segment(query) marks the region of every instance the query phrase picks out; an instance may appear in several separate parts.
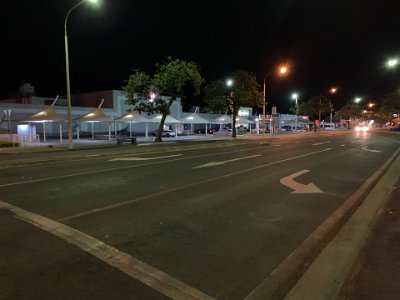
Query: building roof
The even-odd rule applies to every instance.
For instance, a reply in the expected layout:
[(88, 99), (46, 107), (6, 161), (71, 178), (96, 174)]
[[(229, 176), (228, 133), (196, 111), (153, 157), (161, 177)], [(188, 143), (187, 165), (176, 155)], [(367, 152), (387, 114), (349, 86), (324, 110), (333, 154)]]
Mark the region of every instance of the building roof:
[(183, 123), (198, 124), (202, 124), (209, 123), (211, 122), (201, 117), (195, 112), (196, 113), (192, 113), (182, 118), (181, 117), (181, 122)]
[(122, 121), (130, 123), (136, 123), (151, 122), (149, 119), (142, 116), (140, 114), (138, 111), (132, 111), (114, 120), (117, 121)]
[(66, 120), (58, 114), (54, 109), (54, 105), (58, 99), (58, 95), (51, 105), (46, 106), (44, 109), (20, 121), (25, 122), (60, 122)]

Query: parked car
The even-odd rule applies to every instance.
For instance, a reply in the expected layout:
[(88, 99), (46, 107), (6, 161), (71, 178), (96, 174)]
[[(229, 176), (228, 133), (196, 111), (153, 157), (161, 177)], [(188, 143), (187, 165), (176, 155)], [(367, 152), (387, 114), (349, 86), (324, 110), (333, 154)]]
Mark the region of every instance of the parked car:
[[(212, 134), (216, 131), (215, 130), (214, 128), (207, 128), (207, 134)], [(201, 134), (205, 134), (205, 128), (202, 128), (204, 129), (196, 130), (196, 132)]]
[(292, 130), (291, 126), (286, 125), (284, 126), (283, 126), (279, 129), (284, 132), (285, 131), (292, 131)]
[[(163, 130), (162, 135), (162, 137), (174, 137), (176, 136), (176, 132), (171, 130)], [(157, 134), (158, 130), (154, 131), (152, 134), (153, 136), (157, 136)]]

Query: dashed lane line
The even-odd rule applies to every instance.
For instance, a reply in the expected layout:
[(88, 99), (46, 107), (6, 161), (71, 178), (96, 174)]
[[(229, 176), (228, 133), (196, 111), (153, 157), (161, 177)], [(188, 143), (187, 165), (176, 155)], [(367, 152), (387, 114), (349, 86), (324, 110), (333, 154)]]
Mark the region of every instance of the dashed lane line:
[(131, 199), (121, 202), (112, 204), (81, 212), (73, 215), (67, 216), (57, 219), (58, 221), (63, 222), (93, 214), (112, 209), (127, 205), (141, 201), (146, 200), (166, 194), (173, 192), (182, 190), (187, 189), (191, 187), (201, 185), (210, 182), (231, 177), (250, 172), (269, 166), (297, 159), (302, 158), (321, 153), (332, 150), (332, 148), (327, 148), (322, 150), (311, 152), (304, 154), (287, 158), (281, 160), (263, 164), (238, 171), (233, 172), (218, 176), (190, 183), (185, 185), (181, 185), (163, 190), (155, 193), (142, 196)]

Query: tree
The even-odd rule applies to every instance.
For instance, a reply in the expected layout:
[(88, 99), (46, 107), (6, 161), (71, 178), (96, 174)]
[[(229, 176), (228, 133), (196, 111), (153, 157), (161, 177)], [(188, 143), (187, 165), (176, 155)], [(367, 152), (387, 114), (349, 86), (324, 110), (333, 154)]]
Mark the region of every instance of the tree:
[(254, 75), (248, 71), (242, 70), (238, 70), (235, 74), (233, 80), (233, 84), (231, 87), (227, 87), (223, 82), (219, 80), (208, 83), (205, 88), (205, 101), (207, 108), (213, 112), (219, 112), (229, 110), (232, 114), (232, 137), (236, 138), (236, 119), (240, 106), (261, 106), (263, 103), (263, 99), (262, 94), (259, 90), (259, 86)]
[(333, 106), (332, 102), (329, 98), (325, 97), (320, 98), (319, 96), (314, 96), (308, 100), (299, 104), (298, 106), (298, 110), (299, 114), (310, 116), (311, 118), (315, 120), (319, 118), (319, 114), (327, 114), (333, 112)]
[(317, 119), (319, 114), (320, 100), (321, 99), (317, 96), (315, 96), (304, 102), (298, 104), (298, 113), (304, 115), (309, 116), (313, 119)]
[(386, 115), (387, 119), (389, 119), (385, 121), (389, 121), (392, 120), (393, 114), (395, 114), (399, 115), (400, 111), (400, 93), (396, 91), (389, 94), (385, 95), (381, 106), (380, 111), (382, 114)]
[(337, 112), (337, 116), (342, 119), (346, 120), (348, 125), (348, 128), (350, 128), (350, 118), (359, 118), (361, 115), (362, 110), (360, 109), (362, 108), (357, 105), (351, 104), (346, 104)]
[[(127, 82), (127, 85), (122, 88), (127, 99), (126, 102), (134, 106), (136, 110), (152, 113), (161, 113), (162, 116), (155, 142), (162, 142), (162, 133), (166, 117), (170, 112), (170, 108), (173, 102), (179, 97), (184, 102), (186, 93), (189, 89), (194, 96), (200, 94), (200, 88), (203, 82), (199, 68), (195, 62), (186, 62), (178, 59), (172, 60), (170, 57), (167, 62), (160, 65), (156, 65), (157, 69), (156, 74), (152, 77), (138, 70), (131, 74)], [(155, 95), (155, 97), (150, 97), (150, 95)]]

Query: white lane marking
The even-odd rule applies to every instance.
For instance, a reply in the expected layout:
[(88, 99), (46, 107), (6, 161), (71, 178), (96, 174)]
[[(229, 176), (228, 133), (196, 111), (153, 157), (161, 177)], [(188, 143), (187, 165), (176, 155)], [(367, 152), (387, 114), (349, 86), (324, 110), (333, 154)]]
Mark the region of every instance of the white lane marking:
[(191, 159), (206, 157), (221, 155), (228, 153), (237, 153), (261, 149), (264, 149), (264, 147), (255, 147), (257, 148), (252, 148), (230, 151), (222, 153), (215, 153), (184, 157), (177, 158), (165, 161), (161, 161), (151, 162), (134, 165), (126, 165), (121, 167), (117, 167), (92, 171), (74, 173), (70, 174), (51, 177), (42, 178), (17, 182), (8, 183), (4, 184), (0, 184), (0, 188), (4, 187), (13, 186), (32, 183), (47, 181), (60, 179), (73, 177), (78, 176), (96, 174), (115, 171), (128, 169), (140, 167), (167, 163), (184, 160)]
[(328, 142), (321, 142), (312, 144), (313, 146), (325, 144), (330, 143), (330, 141), (326, 141)]
[(11, 212), (18, 218), (54, 235), (87, 252), (128, 275), (167, 296), (173, 299), (215, 299), (198, 290), (174, 278), (117, 249), (107, 244), (73, 228), (40, 215), (28, 211), (12, 205), (8, 203), (0, 201), (0, 208)]
[(382, 152), (380, 150), (370, 149), (369, 150), (367, 146), (363, 146), (365, 147), (361, 147), (361, 149), (366, 151), (371, 152), (377, 153)]
[(344, 147), (345, 145), (346, 144), (341, 144), (340, 147)]
[(221, 165), (232, 162), (241, 160), (253, 158), (261, 156), (261, 154), (257, 154), (259, 155), (254, 155), (250, 156), (237, 158), (223, 161), (215, 162), (211, 162), (201, 165), (194, 167), (193, 169), (203, 168), (215, 166)]
[(305, 169), (290, 175), (282, 178), (280, 181), (282, 184), (292, 189), (293, 189), (292, 194), (307, 193), (325, 193), (312, 183), (306, 184), (302, 184), (295, 181), (293, 179), (304, 174), (310, 172), (310, 170)]
[(99, 155), (98, 154), (95, 154), (91, 155), (86, 155), (86, 157), (99, 157)]
[(280, 144), (277, 144), (273, 145), (273, 147), (277, 147), (282, 146)]
[(108, 160), (108, 162), (115, 161), (138, 161), (153, 160), (167, 158), (175, 157), (184, 155), (182, 154), (176, 154), (174, 155), (163, 156), (153, 157), (124, 157), (116, 158)]
[(116, 208), (156, 197), (173, 192), (179, 191), (210, 182), (227, 178), (239, 175), (263, 168), (269, 166), (313, 155), (321, 153), (332, 150), (332, 148), (325, 148), (327, 149), (312, 152), (305, 154), (288, 158), (273, 162), (260, 165), (246, 169), (238, 171), (215, 177), (209, 178), (202, 180), (190, 183), (186, 185), (182, 185), (175, 187), (169, 188), (159, 192), (124, 201), (122, 202), (100, 207), (72, 215), (63, 217), (58, 219), (58, 221), (63, 222), (104, 211), (111, 209)]

